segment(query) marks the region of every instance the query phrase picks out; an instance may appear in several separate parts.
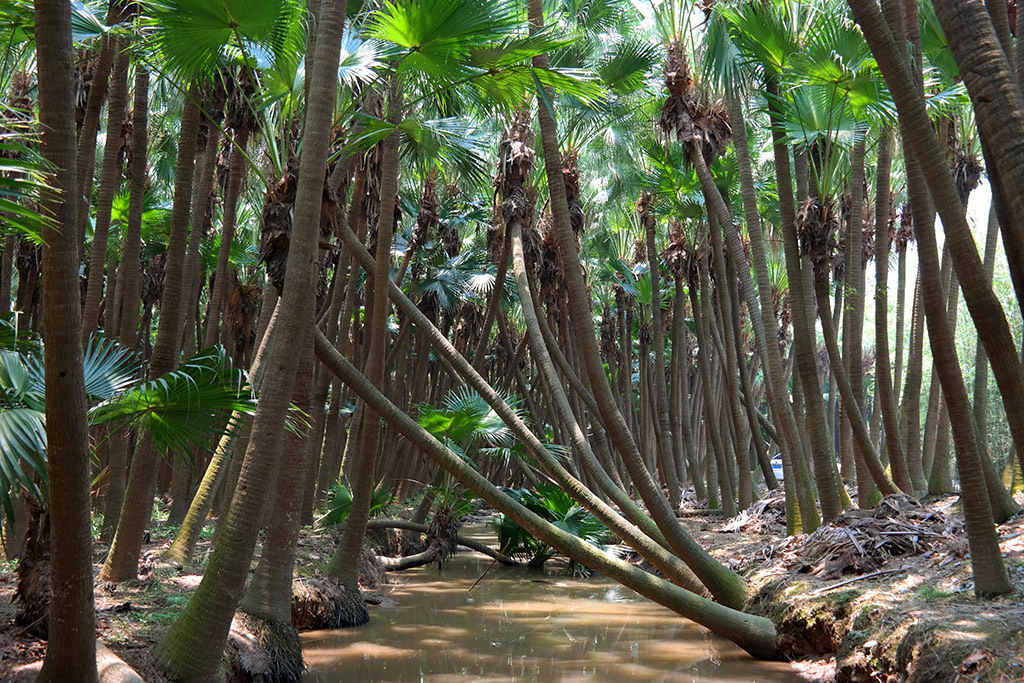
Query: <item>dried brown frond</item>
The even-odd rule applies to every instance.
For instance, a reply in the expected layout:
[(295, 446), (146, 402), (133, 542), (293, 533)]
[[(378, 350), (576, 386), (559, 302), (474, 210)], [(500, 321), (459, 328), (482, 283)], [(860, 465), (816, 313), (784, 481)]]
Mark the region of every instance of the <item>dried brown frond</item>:
[(707, 163), (724, 153), (732, 136), (732, 129), (725, 106), (721, 101), (709, 101), (696, 86), (691, 75), (684, 47), (677, 39), (669, 43), (664, 70), (666, 87), (669, 93), (660, 113), (659, 126), (665, 134), (675, 135), (676, 139), (685, 144), (695, 142), (699, 145)]

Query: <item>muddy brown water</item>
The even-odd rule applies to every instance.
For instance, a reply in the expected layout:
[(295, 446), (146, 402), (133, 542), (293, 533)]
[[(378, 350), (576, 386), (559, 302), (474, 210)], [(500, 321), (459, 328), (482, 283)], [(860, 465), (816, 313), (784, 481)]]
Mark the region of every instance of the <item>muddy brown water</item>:
[(755, 661), (734, 645), (674, 613), (597, 574), (586, 580), (565, 576), (564, 567), (545, 572), (494, 565), (475, 589), (468, 590), (492, 562), (477, 553), (461, 552), (438, 569), (437, 564), (391, 575), (397, 583), (380, 588), (386, 604), (371, 608), (371, 623), (358, 629), (311, 632), (303, 635), (307, 683), (428, 681), (432, 683), (476, 682), (607, 681), (762, 683), (797, 681), (795, 670), (785, 663)]

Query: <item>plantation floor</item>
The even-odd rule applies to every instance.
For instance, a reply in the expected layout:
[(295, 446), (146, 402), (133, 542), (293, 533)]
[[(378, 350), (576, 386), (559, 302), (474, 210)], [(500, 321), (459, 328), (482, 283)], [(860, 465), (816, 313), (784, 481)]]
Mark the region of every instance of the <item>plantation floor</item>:
[[(1019, 591), (1024, 587), (1024, 513), (999, 528), (1006, 563), (1019, 593), (991, 601), (974, 599), (964, 536), (959, 533), (957, 496), (931, 500), (923, 510), (898, 500), (879, 521), (870, 513), (856, 513), (810, 536), (786, 537), (779, 498), (769, 496), (744, 515), (730, 521), (692, 506), (683, 512), (684, 524), (720, 560), (747, 576), (756, 590), (750, 609), (771, 616), (780, 626), (780, 640), (803, 681), (1024, 681), (1024, 609)], [(175, 529), (155, 526), (138, 580), (115, 585), (97, 585), (96, 597), (99, 638), (150, 682), (165, 681), (152, 662), (152, 648), (200, 582), (211, 542), (201, 540), (194, 564), (180, 569), (153, 560), (169, 543)], [(32, 682), (45, 654), (45, 642), (23, 634), (13, 625), (15, 578), (11, 564), (0, 564), (0, 681)], [(299, 573), (305, 575), (325, 563), (334, 547), (331, 535), (303, 530), (299, 548)], [(96, 552), (97, 572), (103, 554)]]

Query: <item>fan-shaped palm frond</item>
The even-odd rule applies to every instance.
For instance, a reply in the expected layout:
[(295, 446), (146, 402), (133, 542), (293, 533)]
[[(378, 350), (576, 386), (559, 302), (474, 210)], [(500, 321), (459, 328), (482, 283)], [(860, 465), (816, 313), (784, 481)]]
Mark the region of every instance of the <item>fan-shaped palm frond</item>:
[[(30, 206), (44, 186), (45, 168), (42, 160), (24, 140), (28, 130), (0, 134), (0, 234), (16, 234), (37, 244), (42, 244), (41, 235), (45, 217)], [(0, 120), (6, 118), (3, 114), (11, 109), (0, 103)]]
[(154, 32), (169, 68), (187, 75), (212, 74), (220, 63), (230, 56), (230, 51), (249, 53), (253, 44), (269, 50), (275, 40), (281, 46), (281, 30), (276, 30), (280, 21), (289, 21), (293, 14), (289, 6), (293, 0), (262, 0), (255, 2), (244, 0), (222, 0), (212, 3), (205, 0), (162, 0), (153, 3)]
[(472, 277), (478, 273), (491, 271), (493, 266), (487, 263), (485, 252), (476, 248), (464, 249), (451, 258), (441, 249), (436, 250), (426, 264), (426, 272), (419, 282), (419, 291), (421, 295), (433, 295), (437, 297), (438, 303), (442, 309), (451, 310), (465, 297)]
[(249, 414), (254, 410), (255, 402), (239, 369), (232, 367), (224, 349), (218, 345), (201, 351), (180, 365), (178, 369), (100, 403), (90, 411), (90, 419), (95, 425), (116, 422), (150, 431), (157, 446), (181, 454), (190, 454), (195, 445), (208, 443), (210, 434), (222, 433), (234, 425), (223, 426), (232, 413)]
[[(330, 527), (344, 523), (350, 513), (353, 499), (350, 487), (339, 481), (335, 483), (329, 493), (325, 508), (325, 512), (317, 521), (317, 525), (323, 527)], [(389, 506), (394, 500), (394, 496), (388, 488), (382, 488), (373, 491), (371, 495), (369, 516), (373, 518), (384, 514)]]

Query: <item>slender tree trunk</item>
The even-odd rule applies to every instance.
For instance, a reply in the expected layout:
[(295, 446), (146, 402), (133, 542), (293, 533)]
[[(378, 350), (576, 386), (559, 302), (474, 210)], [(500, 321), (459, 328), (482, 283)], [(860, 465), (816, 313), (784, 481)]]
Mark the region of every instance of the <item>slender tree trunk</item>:
[[(126, 42), (117, 36), (110, 36), (115, 53), (108, 106), (107, 132), (103, 155), (96, 218), (82, 326), (83, 345), (98, 329), (100, 306), (103, 297), (104, 269), (106, 261), (108, 236), (111, 219), (112, 204), (121, 182), (122, 170), (119, 155), (119, 143), (128, 99), (127, 78), (129, 60)], [(111, 287), (108, 295), (107, 318), (109, 322), (113, 307), (114, 291)], [(116, 333), (113, 329), (107, 333)]]
[(43, 225), (43, 275), (42, 292), (43, 332), (46, 349), (44, 372), (47, 389), (45, 401), (51, 529), (51, 597), (48, 624), (48, 647), (38, 681), (97, 681), (90, 514), (90, 459), (81, 334), (77, 233), (60, 227), (75, 226), (78, 204), (76, 199), (75, 128), (73, 97), (73, 56), (70, 7), (61, 0), (36, 0), (34, 5), (41, 153), (54, 172), (43, 195), (43, 212), (54, 220)]
[(16, 247), (16, 237), (7, 235), (4, 239), (2, 256), (0, 256), (0, 314), (10, 313), (11, 307), (12, 281), (14, 267), (14, 254)]
[[(783, 141), (783, 133), (779, 127), (778, 116), (773, 107), (770, 111), (773, 127), (772, 131), (777, 180), (779, 186), (780, 208), (788, 282), (792, 299), (793, 345), (797, 368), (797, 377), (802, 387), (814, 474), (822, 507), (822, 517), (826, 522), (838, 515), (842, 510), (834, 464), (835, 455), (828, 437), (828, 431), (812, 338), (813, 330), (806, 317), (811, 295), (805, 289), (796, 236), (796, 209), (793, 199), (788, 146)], [(801, 506), (804, 532), (810, 533), (818, 526), (816, 513), (806, 504)], [(796, 485), (801, 486), (800, 470), (806, 466), (795, 460)], [(770, 95), (777, 96), (777, 85), (769, 81), (767, 88)]]
[[(141, 261), (141, 229), (146, 178), (148, 134), (148, 102), (149, 72), (139, 63), (135, 71), (131, 142), (133, 153), (129, 166), (129, 214), (126, 228), (123, 234), (123, 249), (114, 301), (119, 302), (120, 312), (117, 329), (111, 327), (109, 334), (117, 334), (121, 344), (131, 350), (137, 349), (140, 299)], [(129, 451), (133, 436), (131, 431), (121, 430), (112, 435), (108, 451), (108, 479), (104, 497), (104, 513), (100, 539), (107, 540), (112, 538), (116, 530), (124, 500)]]
[[(366, 374), (382, 393), (386, 387), (387, 319), (389, 314), (388, 287), (390, 283), (391, 255), (394, 232), (393, 214), (397, 199), (399, 172), (398, 158), (400, 133), (396, 129), (382, 143), (380, 207), (377, 231), (376, 261), (373, 282), (372, 313), (368, 323), (369, 343)], [(329, 575), (337, 579), (348, 592), (358, 595), (358, 566), (368, 520), (380, 439), (380, 417), (371, 409), (364, 409), (363, 426), (358, 451), (354, 452), (354, 460), (351, 467), (350, 481), (353, 499), (345, 530), (327, 569)], [(396, 127), (402, 120), (402, 92), (398, 77), (394, 76), (389, 97), (389, 119)], [(359, 625), (370, 619), (367, 613), (354, 615), (356, 622), (349, 625)]]
[[(977, 427), (980, 441), (987, 446), (988, 430), (988, 383), (989, 375), (988, 360), (983, 345), (979, 339), (976, 344), (975, 374), (973, 388), (973, 412), (975, 423)], [(998, 221), (994, 206), (990, 207), (984, 255), (984, 266), (987, 279), (991, 283), (993, 278), (998, 238)], [(1020, 14), (1024, 14), (1024, 8), (1022, 8)]]
[(325, 170), (334, 115), (336, 79), (347, 2), (324, 2), (317, 20), (318, 35), (306, 117), (294, 217), (276, 338), (270, 348), (261, 394), (240, 479), (228, 515), (204, 577), (188, 605), (160, 643), (156, 653), (157, 662), (174, 680), (204, 682), (215, 677), (233, 616), (245, 582), (258, 534), (258, 512), (265, 503), (269, 484), (266, 473), (280, 446), (293, 382), (299, 359), (293, 351), (294, 344), (305, 336), (313, 322), (313, 301), (309, 294), (314, 285), (317, 267), (317, 249)]
[[(183, 112), (171, 220), (171, 230), (159, 327), (147, 377), (152, 380), (175, 368), (180, 348), (181, 332), (184, 313), (186, 282), (184, 264), (191, 205), (193, 168), (199, 119), (198, 87), (192, 86), (187, 93)], [(123, 581), (136, 577), (145, 527), (150, 517), (159, 461), (151, 435), (143, 436), (133, 458), (123, 506), (114, 540), (100, 576), (106, 581)]]
[(886, 433), (885, 443), (894, 481), (904, 491), (913, 492), (914, 488), (907, 465), (902, 443), (899, 437), (898, 419), (890, 370), (888, 320), (888, 274), (889, 236), (888, 232), (889, 216), (890, 174), (892, 155), (892, 134), (888, 128), (882, 128), (879, 145), (876, 182), (875, 251), (876, 280), (875, 303), (875, 345), (876, 349), (875, 372), (876, 389)]
[[(1024, 196), (1019, 189), (1024, 186), (1024, 101), (1008, 55), (1005, 51), (986, 7), (981, 4), (936, 0), (934, 6), (971, 98), (997, 210), (1011, 279), (1017, 294), (1019, 308), (1024, 314)], [(964, 274), (959, 274), (966, 286), (967, 280)], [(1008, 25), (1005, 37), (1009, 40)], [(1005, 3), (1002, 14), (1005, 21)]]
[[(574, 315), (572, 319), (574, 338), (590, 379), (592, 390), (611, 438), (629, 470), (633, 482), (656, 522), (674, 549), (690, 566), (715, 597), (724, 604), (738, 607), (744, 603), (747, 591), (744, 580), (710, 558), (682, 527), (667, 499), (647, 471), (636, 445), (620, 412), (605, 375), (591, 317), (592, 305), (588, 298), (571, 225), (561, 166), (561, 158), (555, 121), (543, 98), (539, 97), (539, 119), (551, 205), (556, 246)], [(529, 17), (532, 31), (543, 30), (543, 12), (540, 0), (528, 0)], [(537, 68), (545, 68), (549, 65), (546, 56), (537, 56), (532, 60)]]
[[(656, 429), (655, 434), (659, 458), (666, 480), (670, 504), (676, 509), (681, 504), (682, 496), (673, 449), (673, 431), (669, 418), (669, 405), (665, 358), (665, 328), (662, 321), (660, 270), (658, 251), (656, 247), (656, 218), (645, 210), (641, 210), (640, 220), (645, 229), (645, 239), (652, 294), (651, 312), (655, 360), (653, 371), (654, 375)], [(741, 507), (743, 498), (741, 491)]]
[(209, 302), (205, 331), (202, 346), (209, 347), (221, 340), (221, 313), (225, 302), (230, 263), (230, 248), (234, 241), (237, 216), (237, 207), (242, 183), (244, 179), (247, 161), (244, 153), (248, 143), (249, 129), (244, 127), (235, 131), (229, 166), (227, 186), (225, 190), (221, 237), (214, 280)]

